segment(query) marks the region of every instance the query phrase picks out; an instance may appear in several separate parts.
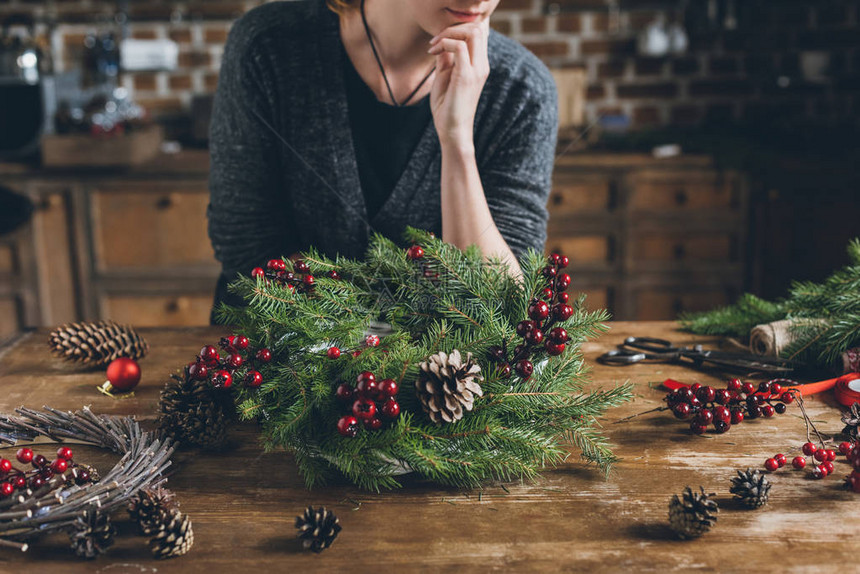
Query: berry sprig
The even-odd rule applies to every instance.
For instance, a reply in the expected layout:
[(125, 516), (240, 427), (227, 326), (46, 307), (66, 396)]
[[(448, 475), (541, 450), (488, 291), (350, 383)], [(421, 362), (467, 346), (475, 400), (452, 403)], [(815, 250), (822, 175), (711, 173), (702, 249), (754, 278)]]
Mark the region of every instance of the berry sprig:
[(784, 379), (777, 379), (760, 383), (757, 388), (751, 383), (745, 383), (738, 379), (733, 379), (727, 382), (726, 389), (716, 389), (710, 386), (695, 384), (679, 388), (667, 394), (664, 400), (677, 419), (691, 419), (690, 430), (696, 434), (704, 434), (711, 425), (717, 433), (725, 433), (734, 425), (746, 420), (762, 417), (769, 418), (786, 412), (788, 405), (795, 401), (795, 395), (790, 391), (784, 391), (780, 383), (791, 382)]
[(345, 415), (337, 421), (337, 430), (341, 435), (352, 438), (358, 434), (360, 420), (366, 430), (375, 431), (383, 428), (383, 419), (390, 420), (396, 419), (400, 413), (400, 406), (395, 397), (399, 390), (399, 386), (394, 379), (384, 379), (377, 381), (376, 377), (372, 372), (364, 371), (357, 376), (356, 383), (354, 387), (348, 383), (342, 383), (337, 387), (335, 395), (349, 410), (352, 414)]
[(47, 486), (52, 489), (67, 484), (83, 485), (92, 482), (94, 478), (89, 467), (76, 463), (73, 458), (73, 452), (69, 447), (61, 446), (56, 453), (56, 458), (52, 461), (41, 454), (35, 454), (33, 450), (25, 447), (18, 450), (16, 454), (16, 459), (20, 464), (33, 466), (30, 470), (17, 469), (10, 460), (0, 457), (0, 500), (11, 497), (18, 491), (20, 496), (28, 498), (38, 491), (42, 490)]
[[(293, 271), (287, 271), (285, 261), (280, 259), (272, 259), (267, 262), (266, 269), (259, 267), (255, 267), (251, 272), (251, 276), (255, 278), (262, 277), (267, 281), (275, 281), (293, 291), (300, 293), (307, 293), (312, 292), (315, 286), (315, 278), (310, 272), (308, 264), (302, 260), (298, 260), (293, 263)], [(326, 275), (333, 280), (341, 278), (336, 270), (329, 270)]]
[(569, 305), (569, 296), (566, 290), (570, 286), (571, 278), (569, 274), (561, 272), (569, 263), (568, 257), (554, 253), (548, 258), (548, 265), (542, 269), (542, 274), (546, 281), (539, 297), (532, 300), (527, 309), (529, 318), (518, 323), (516, 327), (517, 336), (522, 337), (522, 342), (516, 345), (510, 358), (506, 342), (501, 346), (494, 346), (489, 349), (490, 358), (498, 363), (498, 369), (504, 379), (511, 375), (511, 365), (518, 376), (524, 379), (529, 379), (534, 370), (534, 364), (530, 359), (538, 352), (543, 350), (550, 356), (557, 356), (563, 353), (570, 338), (565, 328), (553, 325), (571, 318), (574, 309)]
[(212, 345), (205, 345), (198, 354), (194, 362), (189, 363), (186, 368), (186, 377), (201, 381), (209, 380), (214, 387), (224, 389), (230, 388), (235, 380), (242, 380), (245, 386), (252, 389), (257, 388), (262, 384), (263, 378), (259, 370), (261, 366), (272, 361), (272, 353), (268, 348), (252, 349), (247, 337), (238, 334), (222, 338), (219, 342), (220, 350)]

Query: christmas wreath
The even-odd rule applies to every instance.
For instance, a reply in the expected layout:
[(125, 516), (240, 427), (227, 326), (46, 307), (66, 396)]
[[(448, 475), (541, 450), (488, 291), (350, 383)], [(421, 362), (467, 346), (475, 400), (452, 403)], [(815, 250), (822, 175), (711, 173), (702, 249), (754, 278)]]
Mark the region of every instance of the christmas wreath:
[(485, 260), (477, 247), (462, 251), (422, 231), (408, 229), (405, 237), (413, 246), (405, 250), (382, 236), (372, 238), (365, 260), (329, 259), (312, 250), (297, 261), (274, 260), (231, 283), (230, 289), (245, 298), (246, 308), (221, 307), (220, 320), (237, 328), (236, 334), (205, 348), (162, 393), (161, 428), (177, 439), (205, 444), (224, 436), (215, 427), (233, 416), (223, 397), (229, 396), (239, 418), (261, 421), (265, 447), (291, 450), (309, 488), (340, 474), (363, 488), (374, 490), (399, 486), (397, 475), (408, 471), (445, 485), (474, 486), (487, 479), (533, 478), (543, 467), (564, 461), (573, 443), (587, 460), (607, 470), (615, 459), (595, 420), (608, 408), (631, 398), (629, 386), (584, 393), (587, 374), (579, 344), (605, 330), (606, 312), (585, 310), (584, 297), (568, 300), (567, 258), (556, 254), (548, 258), (532, 251), (522, 261), (523, 277), (511, 277), (501, 260)]

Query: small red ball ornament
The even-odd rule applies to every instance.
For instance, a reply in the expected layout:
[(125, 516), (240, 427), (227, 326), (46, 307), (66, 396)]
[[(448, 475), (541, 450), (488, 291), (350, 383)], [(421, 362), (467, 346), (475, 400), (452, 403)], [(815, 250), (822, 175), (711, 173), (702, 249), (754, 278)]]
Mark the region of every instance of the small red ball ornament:
[(264, 277), (265, 275), (265, 271), (260, 267), (256, 267), (251, 270), (251, 275), (253, 278)]
[(396, 400), (392, 399), (388, 399), (382, 406), (381, 410), (383, 415), (387, 418), (396, 418), (400, 413), (400, 407)]
[(367, 398), (359, 398), (352, 404), (352, 411), (355, 416), (362, 420), (370, 420), (375, 416), (377, 411), (375, 403), (371, 400)]
[(234, 345), (236, 349), (241, 350), (245, 350), (249, 346), (249, 342), (248, 338), (243, 335), (237, 335), (234, 339)]
[(198, 355), (201, 361), (202, 361), (211, 367), (216, 365), (220, 358), (217, 348), (211, 345), (205, 345), (201, 350)]
[(337, 423), (337, 431), (343, 436), (352, 438), (355, 437), (358, 431), (358, 420), (353, 416), (342, 416)]
[(245, 377), (245, 385), (250, 388), (258, 388), (262, 384), (263, 380), (261, 373), (252, 370), (247, 373)]
[(341, 383), (336, 390), (336, 397), (340, 400), (344, 402), (348, 402), (354, 399), (355, 393), (353, 387), (347, 383)]
[(188, 365), (188, 374), (192, 379), (199, 380), (205, 380), (208, 376), (208, 367), (204, 363), (200, 362), (196, 362)]
[(272, 354), (270, 350), (265, 348), (261, 348), (256, 354), (256, 359), (262, 362), (262, 363), (266, 363), (270, 362), (272, 358)]
[(341, 354), (341, 352), (339, 348), (335, 346), (331, 347), (327, 350), (327, 356), (328, 358), (333, 360), (339, 358)]
[(378, 383), (378, 393), (380, 397), (387, 398), (391, 398), (398, 394), (399, 388), (397, 382), (393, 379), (384, 379)]
[(232, 376), (230, 372), (226, 370), (221, 370), (214, 373), (211, 380), (212, 384), (217, 388), (229, 388), (232, 384)]
[(536, 302), (531, 304), (528, 309), (528, 313), (530, 318), (536, 321), (542, 321), (548, 317), (550, 311), (549, 307), (545, 302), (541, 301)]
[(424, 257), (424, 249), (417, 245), (414, 245), (407, 250), (407, 257), (412, 260), (416, 260), (420, 259)]
[(12, 462), (6, 459), (0, 459), (0, 474), (4, 474), (4, 475), (8, 473), (12, 470)]
[(559, 304), (553, 307), (553, 315), (556, 320), (560, 321), (564, 321), (570, 318), (573, 314), (573, 310), (571, 306), (567, 304)]
[(378, 335), (370, 334), (365, 337), (365, 345), (368, 347), (377, 347), (380, 343), (380, 339)]
[(65, 446), (58, 448), (57, 453), (57, 457), (68, 461), (73, 459), (73, 452), (71, 448)]
[(806, 465), (806, 460), (804, 457), (800, 456), (796, 456), (792, 461), (792, 465), (794, 468), (799, 470), (804, 468)]
[(29, 448), (24, 447), (18, 450), (16, 454), (16, 457), (19, 462), (23, 464), (27, 464), (31, 462), (34, 456), (34, 452)]
[(766, 469), (767, 470), (772, 472), (777, 470), (779, 467), (778, 463), (774, 458), (770, 458), (765, 461), (764, 465)]
[(234, 368), (235, 369), (240, 367), (244, 364), (244, 360), (242, 356), (238, 354), (233, 354), (229, 356), (228, 360), (228, 364), (230, 368)]
[(57, 459), (52, 462), (51, 466), (51, 470), (57, 474), (61, 474), (65, 472), (68, 468), (68, 462), (64, 459)]
[(0, 486), (0, 496), (4, 497), (8, 497), (12, 495), (14, 491), (14, 487), (11, 483), (7, 482), (3, 482)]
[(817, 449), (815, 444), (811, 442), (806, 442), (802, 447), (802, 451), (804, 455), (810, 456), (814, 455)]
[(126, 392), (130, 391), (136, 387), (140, 381), (141, 377), (141, 369), (137, 362), (130, 358), (124, 357), (113, 360), (109, 365), (106, 372), (108, 380), (101, 386), (97, 388), (109, 396), (113, 392)]
[(565, 349), (565, 344), (555, 344), (550, 341), (546, 341), (545, 345), (545, 349), (547, 353), (551, 356), (557, 356), (563, 353)]

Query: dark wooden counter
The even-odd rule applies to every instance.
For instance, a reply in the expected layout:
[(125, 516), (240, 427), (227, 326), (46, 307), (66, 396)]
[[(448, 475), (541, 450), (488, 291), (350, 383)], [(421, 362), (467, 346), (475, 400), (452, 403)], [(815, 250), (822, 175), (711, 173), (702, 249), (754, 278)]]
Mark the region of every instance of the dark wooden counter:
[[(804, 426), (793, 406), (785, 416), (745, 423), (723, 435), (693, 436), (667, 413), (650, 414), (617, 426), (610, 421), (658, 406), (663, 394), (653, 386), (670, 376), (684, 381), (718, 383), (719, 378), (668, 365), (641, 365), (617, 368), (595, 365), (592, 375), (598, 386), (610, 386), (629, 377), (636, 385), (636, 401), (610, 412), (605, 427), (623, 459), (607, 481), (599, 471), (581, 464), (575, 451), (568, 462), (528, 484), (487, 485), (482, 492), (447, 489), (408, 480), (401, 490), (374, 495), (344, 484), (306, 491), (289, 454), (262, 454), (252, 425), (234, 431), (229, 449), (219, 453), (182, 453), (176, 457), (177, 472), (169, 481), (194, 523), (195, 547), (186, 557), (158, 563), (149, 558), (144, 539), (131, 536), (131, 524), (117, 514), (122, 535), (109, 553), (93, 562), (78, 561), (67, 548), (66, 536), (51, 536), (34, 544), (27, 554), (0, 549), (0, 571), (135, 572), (427, 571), (438, 572), (507, 570), (519, 572), (575, 571), (719, 571), (853, 571), (855, 541), (860, 530), (859, 497), (839, 487), (848, 467), (839, 461), (835, 474), (820, 482), (787, 467), (772, 475), (771, 503), (756, 512), (739, 509), (728, 496), (729, 481), (737, 468), (756, 467), (778, 451), (794, 457), (805, 440)], [(168, 372), (192, 358), (199, 348), (224, 332), (211, 328), (144, 330), (153, 350), (142, 362), (143, 380), (133, 399), (112, 400), (97, 393), (94, 387), (103, 381), (102, 373), (77, 371), (49, 354), (43, 331), (28, 334), (0, 352), (0, 412), (21, 405), (76, 409), (88, 403), (99, 413), (134, 414), (146, 422), (153, 419), (159, 390)], [(716, 528), (697, 541), (684, 542), (673, 539), (666, 525), (668, 499), (688, 484), (717, 494), (722, 508)], [(303, 553), (294, 539), (293, 517), (309, 504), (326, 505), (338, 514), (344, 529), (332, 548), (321, 555)], [(590, 361), (628, 335), (662, 336), (683, 343), (710, 341), (674, 331), (672, 323), (614, 323), (611, 333), (584, 347)], [(808, 401), (810, 413), (825, 432), (840, 431), (839, 410), (829, 395)], [(77, 448), (77, 458), (108, 469), (113, 459), (92, 449)]]

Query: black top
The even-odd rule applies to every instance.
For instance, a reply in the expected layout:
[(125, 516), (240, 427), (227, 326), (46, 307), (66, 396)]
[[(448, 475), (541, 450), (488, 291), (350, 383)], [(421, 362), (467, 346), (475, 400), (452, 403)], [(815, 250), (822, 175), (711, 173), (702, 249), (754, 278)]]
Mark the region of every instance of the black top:
[(344, 64), (345, 89), (351, 129), (360, 182), (369, 217), (374, 217), (393, 191), (429, 122), (432, 118), (428, 96), (409, 105), (399, 107), (379, 101), (360, 76), (342, 46), (342, 57)]

